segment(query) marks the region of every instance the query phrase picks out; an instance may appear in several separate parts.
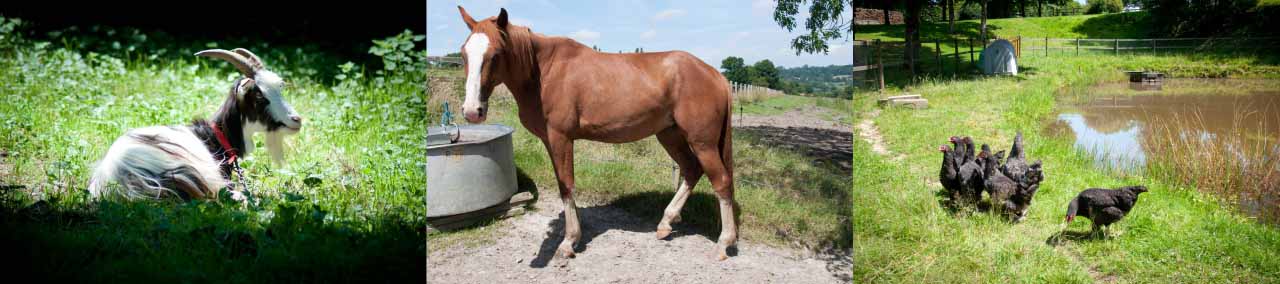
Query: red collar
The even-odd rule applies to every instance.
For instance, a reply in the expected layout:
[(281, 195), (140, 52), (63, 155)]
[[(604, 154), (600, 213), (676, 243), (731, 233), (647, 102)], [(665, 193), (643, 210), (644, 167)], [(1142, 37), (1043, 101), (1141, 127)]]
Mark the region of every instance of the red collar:
[(234, 164), (236, 161), (238, 156), (236, 151), (230, 144), (223, 132), (219, 129), (218, 125), (212, 122), (208, 122), (218, 140), (225, 152), (229, 157), (223, 164)]

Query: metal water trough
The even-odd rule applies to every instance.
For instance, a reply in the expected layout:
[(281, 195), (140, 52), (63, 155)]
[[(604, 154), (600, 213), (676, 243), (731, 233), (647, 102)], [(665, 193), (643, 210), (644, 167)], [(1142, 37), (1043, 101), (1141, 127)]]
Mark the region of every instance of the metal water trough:
[(1125, 73), (1129, 75), (1129, 81), (1137, 83), (1159, 83), (1163, 81), (1165, 74), (1159, 72), (1149, 71), (1125, 71)]
[(513, 158), (512, 128), (504, 125), (455, 125), (428, 128), (427, 165), (427, 192), (426, 200), (428, 204), (427, 217), (436, 217), (460, 214), (475, 211), (508, 201), (517, 190), (516, 171)]

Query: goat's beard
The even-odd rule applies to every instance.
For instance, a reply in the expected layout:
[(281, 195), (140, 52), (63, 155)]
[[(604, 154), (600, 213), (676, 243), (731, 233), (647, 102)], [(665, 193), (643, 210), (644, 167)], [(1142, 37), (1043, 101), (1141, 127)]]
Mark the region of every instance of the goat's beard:
[(285, 146), (283, 142), (283, 139), (286, 134), (279, 131), (269, 131), (264, 133), (265, 139), (265, 145), (271, 158), (275, 165), (280, 166), (284, 164), (284, 156)]

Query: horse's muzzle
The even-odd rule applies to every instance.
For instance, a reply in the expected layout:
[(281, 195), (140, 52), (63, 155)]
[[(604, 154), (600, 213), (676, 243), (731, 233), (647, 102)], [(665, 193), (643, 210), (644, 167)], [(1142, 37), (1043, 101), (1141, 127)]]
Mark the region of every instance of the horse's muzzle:
[(487, 117), (486, 114), (486, 107), (482, 107), (472, 110), (464, 110), (464, 115), (466, 119), (469, 123), (481, 123), (485, 121)]

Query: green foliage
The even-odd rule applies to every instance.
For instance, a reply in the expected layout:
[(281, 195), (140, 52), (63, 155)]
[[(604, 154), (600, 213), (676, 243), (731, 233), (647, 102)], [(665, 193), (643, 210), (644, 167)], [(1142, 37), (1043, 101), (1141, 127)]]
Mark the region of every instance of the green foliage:
[(1244, 36), (1277, 35), (1276, 24), (1280, 24), (1280, 7), (1260, 4), (1258, 0), (1191, 1), (1163, 0), (1145, 0), (1141, 3), (1152, 16), (1155, 29), (1160, 33), (1175, 37)]
[(815, 96), (826, 97), (851, 98), (852, 94), (852, 80), (847, 78), (851, 73), (852, 65), (805, 66), (779, 69), (781, 77), (781, 90), (789, 94), (810, 94)]
[[(412, 47), (413, 36), (400, 35), (380, 41), (377, 58), (342, 58), (312, 47), (273, 46), (260, 40), (243, 46), (234, 41), (183, 41), (138, 30), (96, 27), (59, 31), (56, 45), (12, 30), (0, 33), (10, 45), (0, 46), (0, 99), (0, 153), (1, 216), (0, 236), (8, 246), (21, 248), (13, 257), (33, 267), (25, 271), (68, 282), (304, 282), (410, 278), (421, 279), (425, 246), (424, 168), (426, 123), (424, 71), (418, 49)], [(92, 168), (115, 139), (129, 129), (158, 125), (185, 125), (194, 117), (208, 117), (225, 100), (228, 84), (239, 75), (225, 63), (191, 56), (195, 49), (249, 47), (289, 83), (283, 94), (307, 120), (302, 132), (286, 138), (286, 164), (271, 166), (264, 152), (241, 160), (258, 204), (243, 206), (228, 200), (179, 203), (175, 201), (118, 203), (91, 200), (85, 190)], [(350, 62), (393, 62), (398, 66), (366, 74), (362, 65)]]
[(790, 32), (796, 28), (796, 16), (799, 12), (799, 7), (805, 2), (810, 2), (809, 14), (804, 26), (806, 32), (792, 40), (792, 47), (798, 55), (802, 53), (821, 53), (826, 54), (830, 48), (828, 42), (852, 36), (852, 19), (846, 21), (843, 14), (846, 4), (852, 6), (852, 2), (847, 3), (843, 0), (778, 0), (773, 16), (776, 23)]
[(765, 86), (770, 88), (779, 89), (781, 88), (779, 84), (780, 78), (780, 74), (778, 70), (770, 60), (766, 59), (754, 63), (751, 69), (755, 71), (755, 76), (758, 77), (751, 80), (754, 82), (758, 80), (764, 82), (764, 84), (759, 86)]
[[(1020, 63), (1027, 71), (1015, 77), (982, 77), (966, 79), (928, 79), (903, 87), (904, 91), (929, 97), (929, 109), (884, 109), (872, 119), (891, 155), (875, 154), (863, 139), (854, 139), (854, 208), (852, 225), (855, 229), (854, 259), (875, 265), (854, 266), (855, 282), (901, 282), (984, 283), (1010, 281), (1057, 283), (1115, 282), (1124, 283), (1210, 282), (1217, 283), (1273, 283), (1280, 277), (1280, 229), (1262, 224), (1222, 206), (1210, 196), (1149, 176), (1116, 176), (1094, 166), (1091, 154), (1076, 150), (1072, 141), (1049, 132), (1043, 123), (1054, 120), (1061, 90), (1124, 78), (1120, 70), (1168, 70), (1171, 77), (1214, 76), (1275, 77), (1280, 75), (1274, 55), (1170, 54), (1044, 56), (1025, 52)], [(949, 213), (939, 204), (938, 151), (922, 151), (945, 143), (948, 136), (963, 134), (999, 149), (1007, 149), (1015, 132), (1023, 131), (1029, 158), (1042, 159), (1048, 174), (1023, 222), (1013, 225), (991, 215), (973, 212)], [(1079, 237), (1089, 231), (1088, 221), (1078, 220), (1066, 227), (1061, 220), (1068, 201), (1079, 191), (1089, 187), (1108, 187), (1142, 183), (1153, 189), (1124, 220), (1114, 225), (1112, 239), (1095, 240)], [(856, 113), (867, 113), (875, 107), (875, 93), (859, 93), (854, 102)], [(1067, 236), (1058, 244), (1051, 238), (1066, 231)]]
[(743, 59), (739, 57), (729, 56), (722, 60), (721, 69), (723, 68), (726, 79), (732, 82), (746, 82), (750, 81), (749, 69), (745, 64)]
[(1119, 0), (1088, 0), (1086, 14), (1119, 13), (1123, 8), (1123, 3)]

